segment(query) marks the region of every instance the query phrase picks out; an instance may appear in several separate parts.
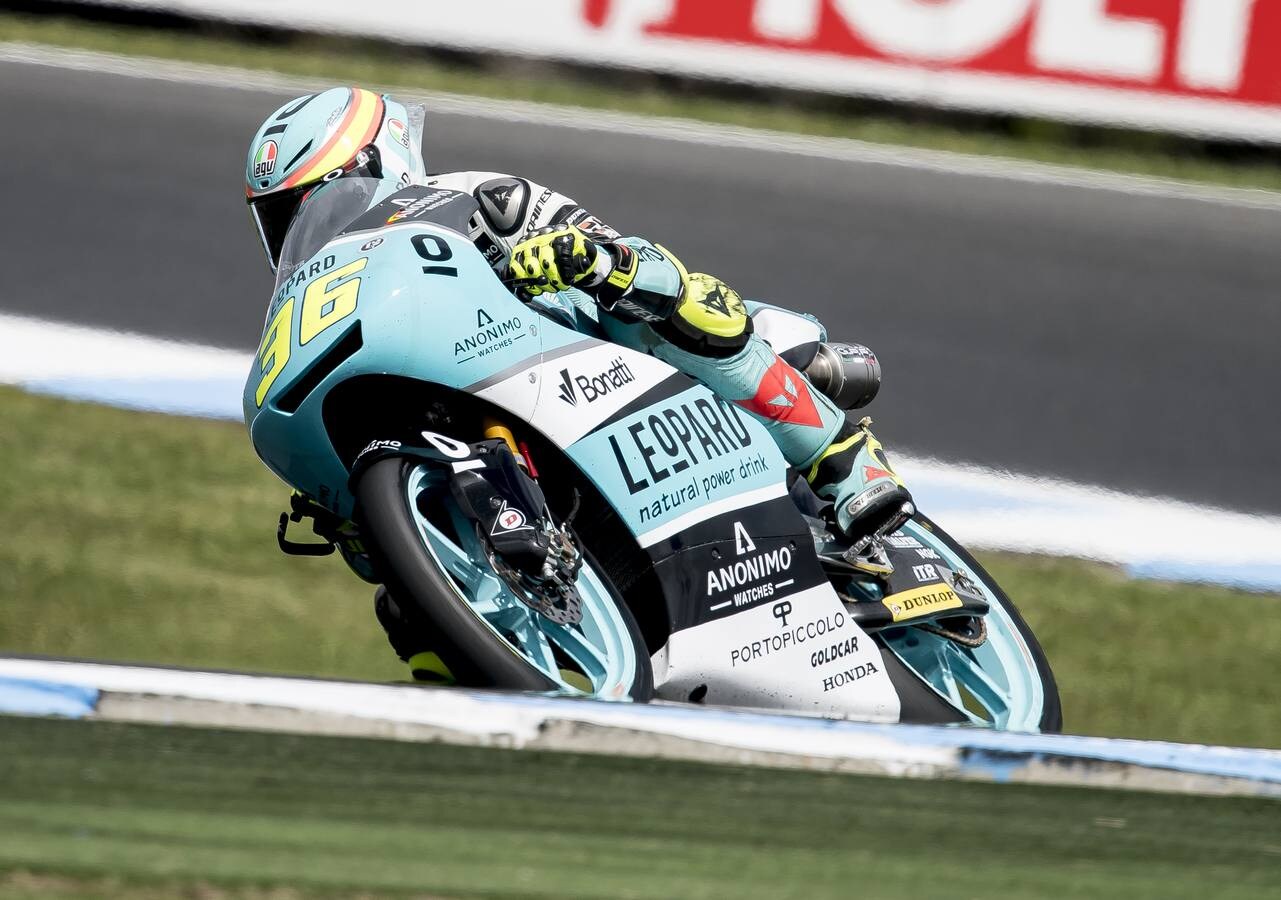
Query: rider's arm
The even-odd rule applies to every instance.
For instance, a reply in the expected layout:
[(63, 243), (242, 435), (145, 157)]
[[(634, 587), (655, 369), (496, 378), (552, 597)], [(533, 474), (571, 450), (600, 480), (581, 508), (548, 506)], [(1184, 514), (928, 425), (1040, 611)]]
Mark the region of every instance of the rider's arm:
[[(684, 271), (678, 260), (641, 237), (622, 237), (617, 230), (570, 197), (529, 179), (502, 173), (475, 171), (438, 174), (428, 184), (472, 193), (480, 205), (485, 233), (477, 243), (499, 270), (505, 275), (517, 248), (541, 229), (561, 230), (574, 225), (596, 247), (605, 248), (605, 254), (593, 255), (593, 248), (583, 247), (582, 252), (592, 258), (590, 272), (566, 271), (560, 280), (564, 285), (580, 288), (598, 300), (601, 306), (627, 318), (654, 321), (666, 318), (679, 303), (685, 288)], [(526, 291), (533, 295), (558, 291), (549, 278), (546, 286), (532, 286)], [(636, 254), (636, 273), (628, 285), (628, 250)], [(748, 301), (748, 310), (755, 316), (761, 304)], [(621, 261), (622, 270), (615, 272)]]
[(679, 261), (643, 238), (632, 237), (601, 241), (572, 225), (543, 227), (527, 235), (513, 247), (509, 268), (517, 288), (529, 296), (558, 292), (574, 287), (595, 298), (602, 308), (635, 321), (661, 322), (669, 318), (683, 296), (686, 288), (687, 276)]
[[(688, 290), (688, 276), (678, 258), (641, 237), (626, 237), (570, 197), (528, 179), (496, 173), (474, 172), (439, 176), (441, 185), (468, 191), (478, 200), (494, 255), (511, 261), (502, 267), (522, 282), (517, 286), (528, 296), (550, 295), (574, 286), (595, 299), (601, 307), (626, 320), (656, 323), (669, 320)], [(786, 318), (803, 319), (804, 332), (823, 331), (814, 318), (776, 308), (764, 318), (783, 324)], [(748, 304), (748, 311), (755, 314), (760, 304)], [(812, 343), (808, 335), (791, 343)]]
[[(629, 318), (654, 321), (665, 319), (679, 301), (684, 288), (683, 269), (664, 252), (640, 237), (621, 237), (620, 233), (567, 195), (525, 178), (493, 172), (457, 172), (435, 176), (429, 184), (470, 192), (479, 202), (485, 233), (477, 243), (495, 263), (509, 258), (510, 274), (521, 280), (520, 289), (531, 297), (576, 286), (598, 300), (601, 306)], [(552, 244), (558, 236), (567, 249), (559, 254)]]
[(624, 237), (614, 241), (597, 243), (598, 252), (589, 277), (576, 286), (595, 297), (602, 308), (626, 318), (642, 321), (659, 322), (668, 320), (686, 291), (687, 275), (684, 268), (677, 259), (643, 238), (637, 237)]

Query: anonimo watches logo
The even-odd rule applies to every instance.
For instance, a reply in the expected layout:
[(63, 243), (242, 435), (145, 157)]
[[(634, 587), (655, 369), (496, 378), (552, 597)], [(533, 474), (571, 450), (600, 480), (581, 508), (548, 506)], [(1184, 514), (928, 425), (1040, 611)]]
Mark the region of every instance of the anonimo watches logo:
[(603, 372), (593, 376), (571, 374), (570, 370), (566, 368), (560, 371), (561, 381), (558, 391), (559, 397), (569, 405), (576, 407), (580, 398), (589, 404), (636, 380), (635, 376), (621, 356), (614, 358), (610, 367)]
[[(793, 554), (789, 546), (781, 546), (771, 550), (758, 552), (756, 543), (741, 522), (734, 521), (735, 546), (737, 559), (731, 563), (708, 570), (706, 574), (706, 597), (717, 600), (727, 592), (732, 592), (729, 598), (713, 604), (710, 608), (714, 611), (732, 605), (739, 607), (753, 604), (762, 599), (773, 596), (775, 591), (793, 584), (793, 578), (775, 581), (775, 577), (784, 575), (792, 568)], [(781, 604), (775, 609), (775, 615), (783, 619), (784, 625), (791, 608), (790, 603), (785, 606)]]

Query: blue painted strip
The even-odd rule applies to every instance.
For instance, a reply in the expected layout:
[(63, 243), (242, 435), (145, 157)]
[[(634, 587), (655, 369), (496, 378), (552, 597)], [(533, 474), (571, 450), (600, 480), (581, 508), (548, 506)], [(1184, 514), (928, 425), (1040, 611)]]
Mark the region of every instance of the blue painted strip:
[(39, 716), (58, 716), (72, 718), (81, 718), (94, 713), (100, 692), (95, 688), (78, 685), (4, 677), (0, 677), (0, 713), (7, 714)]
[(1126, 565), (1125, 570), (1131, 577), (1169, 581), (1215, 584), (1239, 588), (1252, 591), (1281, 592), (1281, 562), (1273, 564), (1255, 564), (1210, 566), (1169, 561), (1159, 561)]
[[(661, 702), (647, 705), (569, 699), (546, 695), (514, 695), (458, 689), (469, 701), (492, 707), (476, 719), (492, 723), (507, 721), (519, 727), (556, 720), (575, 721), (767, 751), (838, 758), (848, 754), (886, 762), (921, 760), (990, 780), (1007, 781), (1023, 772), (1038, 760), (1088, 773), (1094, 761), (1197, 775), (1236, 779), (1252, 786), (1247, 793), (1281, 797), (1281, 751), (1060, 735), (1018, 734), (976, 728), (875, 724), (792, 715), (696, 707)], [(129, 684), (128, 690), (164, 694), (163, 685), (171, 674), (179, 679), (191, 673), (140, 669), (123, 681), (110, 675), (125, 671), (121, 667), (13, 660), (13, 664), (30, 675), (0, 677), (0, 712), (81, 717), (93, 713), (99, 696), (98, 689), (65, 683), (60, 676), (43, 675), (53, 667), (66, 670), (66, 678), (93, 683), (101, 669), (104, 683)], [(226, 676), (236, 683), (225, 698), (230, 703), (254, 702), (246, 697), (242, 677), (199, 672), (203, 679), (195, 694), (187, 694), (180, 684), (174, 696), (219, 697), (216, 682)], [(308, 684), (323, 690), (327, 683), (298, 681), (301, 690)], [(366, 685), (373, 692), (386, 692), (386, 686)]]
[(1281, 785), (1281, 754), (1275, 751), (1100, 738), (1069, 735), (1035, 735), (962, 728), (951, 729), (922, 726), (865, 726), (878, 729), (885, 736), (919, 745), (956, 747), (964, 752), (967, 760), (989, 772), (1002, 765), (999, 757), (1011, 754), (1029, 758), (1069, 757), (1160, 768), (1183, 772), (1236, 778)]
[(70, 378), (24, 382), (23, 387), (30, 391), (124, 408), (197, 417), (238, 420), (243, 418), (241, 399), (244, 379), (189, 379), (169, 378), (115, 379)]
[[(891, 741), (921, 747), (956, 749), (961, 752), (964, 765), (1002, 781), (1033, 759), (1070, 758), (1136, 765), (1204, 775), (1238, 778), (1281, 787), (1281, 751), (1103, 738), (1072, 735), (1049, 735), (1003, 732), (970, 727), (872, 724), (840, 720), (666, 705), (634, 706), (624, 703), (612, 708), (618, 717), (639, 715), (656, 718), (688, 719), (704, 725), (719, 718), (727, 726), (776, 729), (782, 726), (789, 730), (874, 736)], [(565, 711), (564, 700), (532, 695), (511, 696), (473, 692), (473, 700), (538, 709), (550, 717)], [(593, 709), (593, 716), (609, 715), (610, 707)]]

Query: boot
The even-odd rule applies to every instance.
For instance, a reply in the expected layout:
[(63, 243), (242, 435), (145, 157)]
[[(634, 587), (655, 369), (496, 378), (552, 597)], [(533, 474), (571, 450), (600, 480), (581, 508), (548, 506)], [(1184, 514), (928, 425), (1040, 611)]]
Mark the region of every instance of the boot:
[(456, 680), (449, 669), (435, 652), (427, 648), (417, 629), (408, 621), (384, 586), (379, 586), (374, 595), (375, 615), (384, 630), (393, 649), (401, 660), (409, 665), (412, 678), (416, 681), (441, 685), (453, 684)]
[(847, 421), (833, 442), (818, 456), (806, 476), (816, 495), (834, 502), (833, 513), (837, 527), (856, 547), (866, 546), (870, 538), (886, 535), (902, 526), (915, 511), (910, 493), (890, 466), (880, 443), (869, 430), (871, 420), (865, 417), (857, 423)]

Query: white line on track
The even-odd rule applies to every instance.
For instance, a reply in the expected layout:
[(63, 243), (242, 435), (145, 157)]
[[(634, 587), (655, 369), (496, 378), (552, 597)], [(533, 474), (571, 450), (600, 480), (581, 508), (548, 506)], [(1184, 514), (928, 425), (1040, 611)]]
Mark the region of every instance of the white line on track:
[(251, 355), (243, 351), (214, 348), (188, 342), (168, 340), (97, 328), (46, 321), (28, 317), (0, 314), (0, 383), (27, 383), (50, 380), (92, 378), (111, 379), (181, 378), (186, 379), (245, 378), (250, 370)]
[[(1209, 186), (1166, 179), (1114, 173), (1005, 158), (877, 144), (862, 141), (715, 125), (686, 119), (638, 116), (606, 111), (511, 100), (499, 100), (373, 85), (403, 98), (425, 103), (431, 112), (491, 120), (727, 148), (934, 172), (947, 174), (1269, 210), (1281, 212), (1281, 192)], [(228, 67), (67, 49), (19, 42), (0, 43), (0, 61), (223, 88), (276, 92), (309, 92), (333, 86), (331, 81)]]

